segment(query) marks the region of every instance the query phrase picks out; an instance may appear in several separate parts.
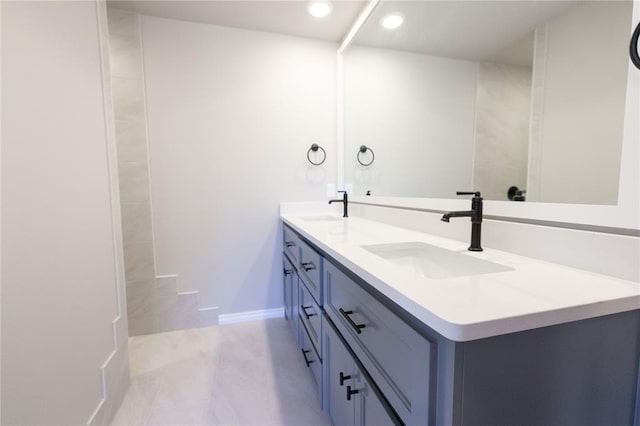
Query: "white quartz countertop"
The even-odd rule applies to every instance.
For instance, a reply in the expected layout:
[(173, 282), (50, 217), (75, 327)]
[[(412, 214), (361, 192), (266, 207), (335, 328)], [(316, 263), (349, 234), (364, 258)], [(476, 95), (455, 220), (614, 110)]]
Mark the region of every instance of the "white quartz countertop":
[[(640, 284), (516, 255), (484, 247), (484, 252), (467, 252), (468, 243), (461, 242), (354, 217), (328, 221), (313, 220), (297, 215), (281, 214), (282, 220), (318, 247), (422, 322), (452, 341), (466, 341), (632, 310), (640, 309)], [(513, 268), (509, 271), (451, 278), (433, 279), (423, 277), (383, 259), (361, 247), (367, 245), (402, 242), (421, 242), (459, 252), (467, 256), (476, 257)]]

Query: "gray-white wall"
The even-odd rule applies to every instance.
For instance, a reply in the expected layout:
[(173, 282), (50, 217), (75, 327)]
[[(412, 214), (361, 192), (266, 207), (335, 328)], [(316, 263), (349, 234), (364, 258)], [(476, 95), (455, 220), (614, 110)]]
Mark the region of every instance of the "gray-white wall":
[(1, 161), (2, 293), (2, 401), (1, 420), (3, 424), (103, 424), (108, 422), (129, 384), (126, 313), (123, 309), (123, 273), (117, 183), (114, 166), (115, 154), (105, 101), (108, 81), (102, 73), (101, 48), (106, 32), (105, 5), (95, 2), (2, 2), (2, 157)]
[[(142, 23), (156, 263), (158, 275), (177, 274), (179, 291), (198, 290), (202, 306), (219, 306), (220, 316), (234, 313), (281, 308), (282, 304), (280, 277), (281, 264), (279, 247), (278, 206), (282, 200), (317, 200), (325, 197), (326, 183), (336, 183), (336, 44), (287, 36), (142, 16)], [(327, 151), (327, 161), (321, 166), (310, 166), (305, 154), (312, 143), (319, 143)]]
[(622, 145), (630, 31), (630, 17), (633, 4), (630, 0), (609, 2), (586, 2), (570, 9), (539, 29), (536, 42), (537, 55), (534, 64), (534, 81), (543, 87), (534, 87), (532, 136), (527, 195), (527, 200), (535, 201), (592, 204), (618, 204), (618, 183)]

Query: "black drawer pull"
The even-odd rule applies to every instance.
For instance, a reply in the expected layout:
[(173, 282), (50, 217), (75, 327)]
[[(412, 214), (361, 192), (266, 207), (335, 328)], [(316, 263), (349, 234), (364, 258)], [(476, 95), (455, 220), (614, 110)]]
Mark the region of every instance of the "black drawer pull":
[(351, 379), (351, 375), (344, 375), (343, 371), (342, 373), (341, 371), (339, 377), (340, 386), (343, 386), (345, 381)]
[(315, 312), (311, 314), (308, 314), (306, 310), (314, 307), (312, 305), (306, 306), (302, 305), (300, 306), (302, 310), (302, 311), (306, 318), (306, 319), (310, 319), (310, 317), (317, 315)]
[(293, 273), (293, 270), (291, 269), (285, 269), (287, 268), (283, 269), (283, 272), (285, 276), (287, 276)]
[(296, 245), (295, 242), (289, 241), (285, 241), (285, 246), (287, 247), (291, 247)]
[(364, 324), (357, 324), (348, 316), (354, 313), (352, 310), (346, 311), (345, 311), (341, 308), (338, 310), (351, 326), (357, 334), (361, 334), (362, 333), (361, 329), (365, 328), (367, 326)]
[(314, 360), (308, 360), (306, 354), (307, 353), (312, 351), (310, 350), (301, 349), (303, 357), (307, 367), (309, 367), (312, 362), (313, 364)]
[(361, 391), (359, 390), (352, 390), (351, 386), (348, 385), (347, 388), (347, 400), (351, 401), (351, 395), (356, 394), (357, 394)]
[(315, 265), (311, 262), (302, 262), (301, 265), (305, 271), (308, 271), (316, 269)]

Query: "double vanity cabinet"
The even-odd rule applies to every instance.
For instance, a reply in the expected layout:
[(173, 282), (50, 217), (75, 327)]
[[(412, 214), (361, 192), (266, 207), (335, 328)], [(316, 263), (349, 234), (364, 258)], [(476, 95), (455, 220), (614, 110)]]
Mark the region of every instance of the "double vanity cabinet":
[(517, 425), (640, 425), (638, 402), (638, 380), (640, 356), (640, 310), (635, 309), (547, 326), (461, 341), (449, 338), (393, 300), (314, 242), (310, 234), (285, 222), (283, 226), (283, 271), (285, 315), (297, 337), (298, 348), (316, 383), (319, 403), (335, 425)]
[(375, 384), (337, 329), (335, 314), (327, 314), (323, 308), (331, 306), (332, 311), (336, 311), (353, 327), (362, 334), (362, 329), (349, 317), (350, 312), (331, 304), (331, 299), (325, 299), (325, 294), (332, 294), (330, 287), (323, 285), (327, 276), (331, 281), (332, 273), (331, 264), (313, 248), (289, 228), (285, 226), (284, 231), (283, 263), (285, 316), (297, 338), (299, 350), (313, 377), (319, 401), (335, 425), (344, 425), (403, 424), (388, 404)]

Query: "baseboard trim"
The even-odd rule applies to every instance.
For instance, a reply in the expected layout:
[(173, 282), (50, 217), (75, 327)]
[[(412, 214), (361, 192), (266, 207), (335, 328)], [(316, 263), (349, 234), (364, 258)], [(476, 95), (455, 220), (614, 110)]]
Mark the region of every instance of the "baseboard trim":
[(220, 325), (236, 323), (259, 320), (284, 317), (284, 308), (282, 307), (272, 309), (249, 311), (219, 315), (218, 320)]
[(210, 307), (198, 308), (198, 312), (200, 327), (206, 327), (220, 324), (219, 323), (219, 318), (218, 313), (219, 307), (215, 306)]
[[(112, 321), (112, 327), (114, 348), (100, 368), (100, 378), (102, 395), (101, 399), (88, 420), (87, 425), (101, 424), (105, 421), (110, 422), (118, 407), (113, 405), (113, 399), (118, 397), (118, 395), (114, 395), (117, 391), (114, 381), (117, 378), (108, 373), (119, 367), (111, 363), (116, 359), (118, 355), (122, 355), (122, 349), (118, 343), (117, 328), (123, 317), (119, 316)], [(124, 397), (124, 394), (130, 385), (126, 382), (126, 387), (120, 390), (120, 397)], [(125, 361), (128, 365), (128, 353), (126, 355)]]

